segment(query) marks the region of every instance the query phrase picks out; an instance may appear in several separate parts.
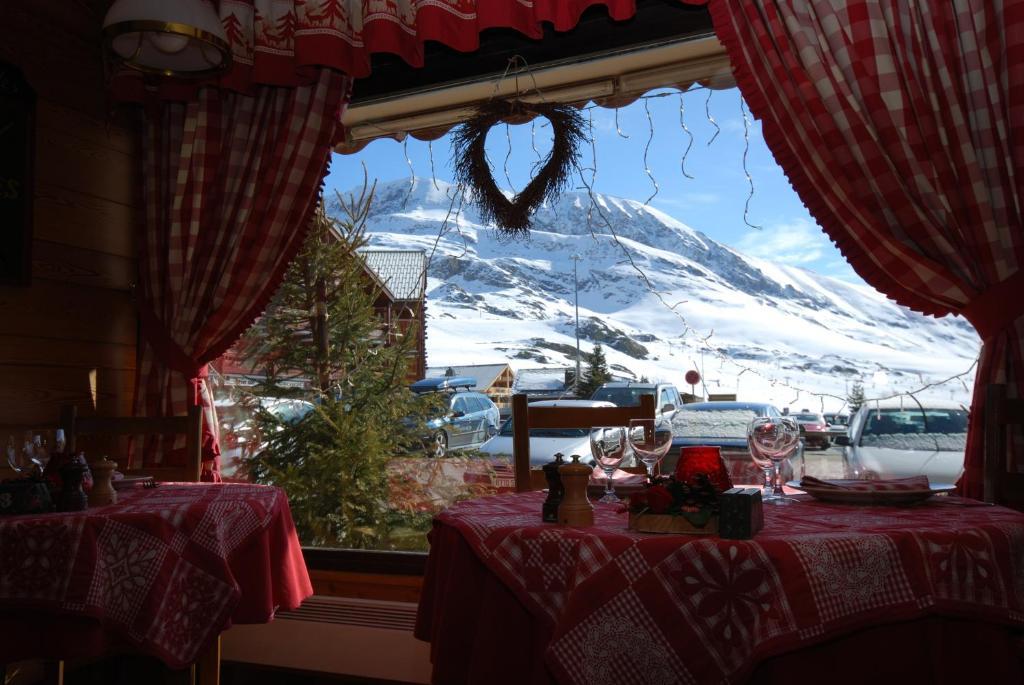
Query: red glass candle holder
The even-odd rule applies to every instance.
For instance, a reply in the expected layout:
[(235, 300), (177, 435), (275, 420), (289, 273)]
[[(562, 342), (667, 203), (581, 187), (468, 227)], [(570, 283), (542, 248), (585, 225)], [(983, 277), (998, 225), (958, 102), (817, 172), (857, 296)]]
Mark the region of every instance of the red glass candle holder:
[(728, 471), (719, 447), (715, 446), (685, 446), (680, 448), (680, 453), (674, 475), (675, 479), (693, 486), (695, 477), (699, 473), (705, 474), (718, 492), (720, 493), (733, 487)]

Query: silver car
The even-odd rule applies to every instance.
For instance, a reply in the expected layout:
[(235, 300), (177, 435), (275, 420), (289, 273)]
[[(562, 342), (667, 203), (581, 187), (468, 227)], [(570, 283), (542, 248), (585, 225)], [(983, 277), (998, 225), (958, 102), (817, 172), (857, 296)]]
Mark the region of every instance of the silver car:
[(947, 484), (955, 483), (963, 471), (967, 432), (968, 412), (962, 405), (946, 402), (929, 402), (919, 405), (911, 399), (905, 399), (902, 403), (898, 400), (874, 403), (861, 407), (851, 420), (848, 435), (835, 436), (836, 444), (844, 446), (844, 470), (847, 478), (883, 479), (927, 475), (932, 483)]
[[(561, 453), (567, 457), (574, 454), (580, 455), (587, 464), (591, 462), (589, 430), (581, 428), (567, 428), (563, 429), (530, 429), (530, 467), (539, 467), (551, 461), (555, 453)], [(513, 430), (512, 419), (508, 419), (502, 426), (498, 433), (480, 447), (481, 451), (493, 457), (507, 457), (511, 459), (513, 452)], [(611, 402), (568, 399), (570, 400), (548, 400), (533, 402), (530, 406), (573, 407), (615, 407)], [(624, 458), (624, 465), (633, 465), (632, 454)]]

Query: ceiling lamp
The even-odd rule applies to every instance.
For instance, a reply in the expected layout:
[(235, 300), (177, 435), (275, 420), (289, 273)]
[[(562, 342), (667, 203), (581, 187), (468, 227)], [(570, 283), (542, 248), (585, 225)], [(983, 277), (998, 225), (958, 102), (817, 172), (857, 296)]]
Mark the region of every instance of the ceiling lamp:
[(216, 10), (209, 0), (115, 0), (106, 15), (103, 25), (104, 44), (120, 64), (140, 71), (178, 77), (202, 77), (215, 75), (229, 69), (231, 61), (230, 47)]

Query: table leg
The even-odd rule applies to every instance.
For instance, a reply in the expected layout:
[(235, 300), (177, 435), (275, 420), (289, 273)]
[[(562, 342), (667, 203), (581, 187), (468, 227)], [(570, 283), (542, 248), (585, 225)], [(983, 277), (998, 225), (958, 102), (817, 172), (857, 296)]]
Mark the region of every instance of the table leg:
[(221, 641), (220, 636), (218, 636), (214, 643), (201, 653), (195, 665), (198, 685), (220, 685), (220, 675)]

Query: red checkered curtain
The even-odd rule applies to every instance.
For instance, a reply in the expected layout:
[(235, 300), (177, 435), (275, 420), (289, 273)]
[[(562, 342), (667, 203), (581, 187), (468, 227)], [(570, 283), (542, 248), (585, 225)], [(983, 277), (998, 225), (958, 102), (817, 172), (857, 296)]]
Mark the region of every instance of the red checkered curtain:
[[(136, 414), (149, 416), (184, 415), (191, 400), (204, 406), (203, 480), (219, 480), (217, 422), (211, 394), (205, 380), (207, 363), (221, 355), (257, 317), (277, 287), (287, 265), (303, 242), (335, 139), (342, 104), (347, 101), (350, 79), (338, 72), (322, 68), (310, 84), (289, 88), (257, 86), (248, 95), (204, 86), (189, 103), (163, 102), (149, 108), (143, 137), (145, 226), (140, 238), (139, 307), (143, 342), (137, 379)], [(162, 439), (150, 438), (143, 452), (145, 463), (175, 464), (184, 458), (183, 450), (164, 445)]]
[[(221, 355), (257, 317), (302, 241), (327, 162), (340, 109), (353, 77), (369, 75), (371, 54), (386, 51), (400, 56), (412, 66), (422, 66), (425, 42), (436, 41), (461, 51), (476, 50), (482, 30), (498, 27), (513, 28), (530, 37), (542, 38), (546, 22), (562, 32), (573, 28), (586, 8), (602, 5), (613, 20), (629, 19), (635, 12), (635, 0), (220, 0), (216, 6), (233, 54), (231, 70), (214, 81), (200, 82), (153, 78), (125, 70), (111, 80), (115, 100), (147, 104), (147, 120), (144, 139), (146, 223), (140, 245), (140, 316), (144, 343), (138, 370), (135, 407), (138, 415), (183, 415), (190, 400), (204, 405), (204, 479), (219, 480), (217, 422), (205, 376), (205, 364)], [(152, 437), (143, 450), (144, 463), (176, 463), (184, 453)]]
[[(857, 271), (869, 283), (904, 306), (932, 315), (962, 314), (974, 325), (984, 342), (976, 380), (962, 489), (970, 497), (982, 496), (982, 410), (985, 385), (994, 382), (1007, 383), (1012, 394), (1024, 397), (1024, 233), (1021, 226), (1024, 192), (1024, 3), (1020, 0), (712, 0), (710, 7), (716, 31), (727, 48), (742, 95), (763, 125), (765, 140), (807, 207)], [(1015, 442), (1018, 457), (1024, 442), (1019, 434)]]

